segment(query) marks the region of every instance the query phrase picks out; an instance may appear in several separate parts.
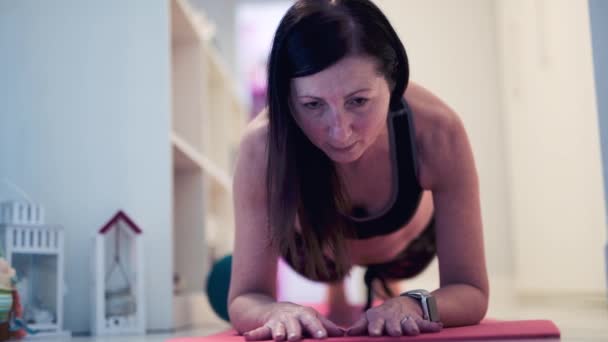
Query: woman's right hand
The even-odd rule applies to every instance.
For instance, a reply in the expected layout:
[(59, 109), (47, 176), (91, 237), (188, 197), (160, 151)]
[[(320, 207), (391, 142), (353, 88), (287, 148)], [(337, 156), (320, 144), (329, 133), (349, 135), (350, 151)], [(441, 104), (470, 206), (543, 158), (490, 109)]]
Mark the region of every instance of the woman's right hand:
[(271, 304), (273, 306), (266, 318), (263, 326), (253, 330), (244, 333), (243, 335), (247, 341), (251, 341), (268, 340), (272, 339), (276, 341), (296, 341), (302, 339), (304, 335), (318, 339), (323, 339), (327, 337), (335, 337), (344, 336), (345, 331), (310, 307), (306, 307), (288, 302), (280, 302)]

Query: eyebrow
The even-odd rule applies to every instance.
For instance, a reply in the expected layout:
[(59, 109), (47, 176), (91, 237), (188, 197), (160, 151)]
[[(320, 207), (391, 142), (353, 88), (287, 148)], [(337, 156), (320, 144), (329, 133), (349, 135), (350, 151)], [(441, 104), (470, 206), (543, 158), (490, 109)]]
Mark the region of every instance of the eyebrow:
[[(363, 88), (358, 90), (357, 90), (350, 93), (345, 96), (347, 98), (351, 96), (360, 92), (366, 91), (370, 91), (372, 89), (370, 88)], [(303, 94), (304, 95), (299, 95), (297, 96), (298, 98), (303, 97), (308, 97), (313, 98), (320, 99), (321, 97), (311, 95)]]

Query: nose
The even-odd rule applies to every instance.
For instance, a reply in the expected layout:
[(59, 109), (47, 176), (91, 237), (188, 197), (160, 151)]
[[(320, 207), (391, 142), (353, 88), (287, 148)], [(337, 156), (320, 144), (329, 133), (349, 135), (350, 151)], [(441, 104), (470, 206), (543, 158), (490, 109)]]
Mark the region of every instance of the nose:
[(331, 142), (339, 147), (343, 147), (351, 142), (350, 138), (353, 132), (352, 127), (352, 123), (346, 112), (336, 110), (330, 115), (329, 132), (329, 137)]

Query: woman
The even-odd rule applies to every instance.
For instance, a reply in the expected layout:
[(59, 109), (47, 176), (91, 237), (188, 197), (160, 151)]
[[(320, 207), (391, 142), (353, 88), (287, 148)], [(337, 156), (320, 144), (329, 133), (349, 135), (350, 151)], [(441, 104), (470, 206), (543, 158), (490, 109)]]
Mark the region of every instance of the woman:
[[(439, 331), (441, 327), (476, 324), (485, 316), (488, 303), (488, 284), (483, 247), (478, 181), (472, 153), (463, 125), (457, 115), (434, 95), (416, 84), (408, 83), (409, 67), (403, 46), (387, 19), (375, 5), (366, 0), (300, 0), (287, 11), (276, 32), (269, 61), (268, 110), (250, 123), (242, 140), (234, 178), (236, 234), (229, 299), (229, 314), (232, 325), (249, 340), (297, 340), (305, 336), (320, 338), (344, 335), (409, 335)], [(275, 300), (277, 262), (281, 256), (296, 270), (311, 279), (330, 283), (329, 313), (343, 313), (347, 305), (341, 283), (353, 264), (367, 266), (366, 282), (370, 290), (367, 310), (346, 331), (313, 309)], [(440, 287), (430, 294), (424, 292), (392, 294), (387, 283), (414, 276), (427, 266), (436, 253), (439, 263)], [(390, 297), (372, 309), (371, 285), (378, 280)]]

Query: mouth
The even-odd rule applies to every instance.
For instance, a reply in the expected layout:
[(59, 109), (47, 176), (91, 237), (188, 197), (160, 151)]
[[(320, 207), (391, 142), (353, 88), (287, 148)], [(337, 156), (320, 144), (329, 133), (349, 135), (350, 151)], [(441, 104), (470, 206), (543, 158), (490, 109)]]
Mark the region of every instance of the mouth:
[(358, 142), (354, 142), (353, 144), (347, 145), (343, 147), (339, 147), (331, 145), (330, 145), (332, 149), (333, 149), (340, 152), (346, 152), (352, 149), (357, 143)]

